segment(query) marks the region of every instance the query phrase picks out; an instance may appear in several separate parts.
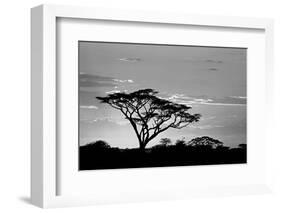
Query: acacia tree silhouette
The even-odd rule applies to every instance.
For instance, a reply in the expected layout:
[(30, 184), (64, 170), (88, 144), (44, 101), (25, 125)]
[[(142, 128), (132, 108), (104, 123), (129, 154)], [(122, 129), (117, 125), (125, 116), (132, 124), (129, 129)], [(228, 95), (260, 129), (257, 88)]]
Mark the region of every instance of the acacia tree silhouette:
[(108, 104), (115, 109), (120, 110), (121, 112), (130, 123), (132, 126), (137, 136), (139, 144), (139, 149), (144, 150), (147, 144), (154, 138), (161, 133), (165, 131), (170, 128), (179, 129), (183, 128), (192, 123), (199, 121), (201, 114), (191, 114), (187, 112), (191, 107), (181, 104), (174, 103), (168, 100), (162, 99), (155, 95), (159, 92), (152, 89), (143, 89), (130, 93), (125, 93), (123, 92), (110, 94), (105, 97), (95, 97), (103, 103)]
[(202, 136), (204, 137), (197, 137), (193, 139), (187, 143), (187, 146), (209, 146), (213, 148), (215, 148), (223, 146), (223, 142), (222, 142), (218, 140), (207, 136)]

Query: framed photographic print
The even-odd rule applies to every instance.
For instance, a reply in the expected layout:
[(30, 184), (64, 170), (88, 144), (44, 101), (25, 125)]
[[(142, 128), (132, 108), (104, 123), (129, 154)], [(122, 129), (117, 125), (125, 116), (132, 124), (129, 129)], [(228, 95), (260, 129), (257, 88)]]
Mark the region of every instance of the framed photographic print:
[(266, 151), (270, 138), (270, 116), (261, 112), (270, 111), (272, 104), (272, 99), (270, 95), (272, 83), (272, 20), (266, 19), (202, 16), (194, 16), (183, 14), (167, 14), (132, 11), (104, 10), (100, 9), (44, 5), (32, 9), (32, 187), (31, 191), (32, 203), (42, 207), (50, 207), (150, 200), (161, 200), (200, 196), (264, 193), (270, 191), (270, 167)]
[(246, 99), (246, 48), (218, 47), (124, 43), (115, 43), (87, 41), (79, 41), (78, 45), (79, 59), (79, 161), (79, 170), (126, 168), (199, 165), (216, 164), (246, 163)]

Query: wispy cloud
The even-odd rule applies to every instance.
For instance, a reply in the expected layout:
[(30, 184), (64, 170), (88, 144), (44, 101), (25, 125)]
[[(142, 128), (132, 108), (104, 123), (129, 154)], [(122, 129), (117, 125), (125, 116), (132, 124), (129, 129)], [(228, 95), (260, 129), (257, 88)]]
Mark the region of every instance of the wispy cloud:
[(103, 76), (89, 74), (81, 73), (79, 75), (79, 83), (80, 87), (113, 87), (118, 84), (114, 81), (114, 78)]
[(167, 99), (174, 102), (181, 104), (188, 105), (188, 106), (193, 105), (211, 105), (230, 106), (236, 105), (238, 106), (242, 106), (246, 105), (246, 101), (247, 101), (246, 97), (242, 96), (235, 96), (223, 97), (219, 98), (217, 97), (197, 96), (187, 96), (183, 94), (173, 94), (168, 96), (162, 93), (161, 98)]
[(243, 96), (229, 96), (232, 98), (243, 99), (247, 99), (247, 97)]
[(210, 63), (217, 64), (221, 64), (224, 62), (221, 60), (208, 59), (204, 62)]
[(110, 117), (105, 117), (101, 118), (93, 119), (88, 119), (80, 120), (80, 122), (91, 124), (104, 123), (110, 123), (115, 124), (120, 126), (124, 126), (129, 124), (129, 121), (124, 119), (118, 119)]
[(85, 105), (80, 105), (80, 108), (83, 109), (98, 109), (98, 107), (93, 105), (87, 105), (89, 106)]
[(190, 125), (190, 128), (199, 129), (203, 130), (206, 129), (221, 128), (225, 126), (217, 125), (204, 125), (198, 126)]
[(141, 60), (141, 58), (140, 58), (127, 57), (123, 58), (119, 58), (120, 61), (129, 62), (140, 62)]
[(106, 94), (120, 93), (122, 91), (118, 90), (110, 90), (112, 91), (107, 91)]
[(111, 87), (116, 89), (119, 86), (125, 84), (132, 84), (135, 82), (131, 79), (118, 79), (111, 77), (97, 75), (82, 73), (80, 73), (79, 76), (79, 86), (82, 87)]
[(114, 79), (113, 80), (113, 81), (121, 83), (134, 83), (134, 81), (130, 79), (126, 80)]
[(205, 64), (203, 63), (208, 64), (222, 64), (223, 62), (223, 61), (219, 59), (215, 59), (209, 58), (209, 59), (193, 58), (187, 58), (183, 61), (190, 63), (194, 63)]

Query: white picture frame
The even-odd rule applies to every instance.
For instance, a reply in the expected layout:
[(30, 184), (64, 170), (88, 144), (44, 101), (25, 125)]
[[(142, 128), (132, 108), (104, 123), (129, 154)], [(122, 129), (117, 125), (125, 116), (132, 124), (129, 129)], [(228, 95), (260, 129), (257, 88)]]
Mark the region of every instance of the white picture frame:
[[(56, 41), (57, 31), (57, 18), (66, 18), (120, 21), (131, 22), (155, 23), (159, 26), (168, 25), (176, 26), (179, 25), (189, 25), (207, 27), (217, 27), (230, 29), (254, 29), (263, 30), (265, 35), (265, 71), (266, 77), (265, 81), (266, 85), (265, 89), (266, 101), (265, 105), (268, 111), (272, 112), (272, 97), (271, 93), (273, 90), (273, 22), (271, 19), (266, 19), (231, 17), (223, 17), (196, 15), (165, 13), (155, 13), (144, 11), (128, 11), (107, 9), (66, 6), (43, 5), (31, 9), (31, 39), (32, 43), (31, 50), (32, 61), (31, 66), (32, 78), (31, 131), (31, 199), (32, 203), (43, 208), (82, 205), (88, 205), (100, 203), (107, 203), (149, 200), (159, 200), (184, 198), (198, 196), (205, 196), (262, 193), (270, 191), (270, 177), (271, 179), (270, 167), (267, 163), (264, 171), (266, 178), (258, 184), (244, 184), (223, 185), (216, 187), (202, 188), (198, 183), (194, 183), (196, 188), (187, 191), (183, 189), (175, 188), (166, 189), (152, 193), (148, 196), (141, 194), (128, 194), (121, 196), (117, 194), (120, 192), (112, 192), (112, 195), (94, 196), (78, 196), (58, 195), (58, 175), (61, 168), (57, 165), (57, 161), (59, 153), (57, 149), (57, 88), (59, 83), (57, 79), (57, 60), (56, 55), (57, 45)], [(266, 146), (269, 147), (270, 129), (269, 125), (266, 125)], [(269, 112), (267, 119), (267, 124), (270, 123), (271, 116)], [(120, 170), (120, 173), (125, 172)]]

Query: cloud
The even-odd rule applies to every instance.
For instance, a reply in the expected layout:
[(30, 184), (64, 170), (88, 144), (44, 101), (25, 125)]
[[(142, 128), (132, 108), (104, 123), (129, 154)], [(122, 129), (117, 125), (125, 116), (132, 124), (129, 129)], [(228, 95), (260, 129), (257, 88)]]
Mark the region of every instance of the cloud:
[(118, 83), (114, 88), (113, 90), (107, 91), (104, 93), (108, 94), (117, 93), (124, 92), (128, 92), (128, 90), (127, 89), (132, 87), (132, 86), (134, 87), (138, 85), (134, 84), (134, 81), (130, 79), (126, 80), (117, 79), (113, 79), (113, 81)]
[(127, 57), (129, 58), (122, 58), (118, 59), (121, 61), (128, 62), (139, 62), (142, 60), (139, 58)]
[(110, 77), (96, 75), (81, 73), (79, 75), (79, 86), (82, 87), (113, 87), (117, 85), (117, 84), (114, 80), (114, 78)]
[(104, 118), (91, 119), (87, 119), (81, 120), (79, 121), (84, 123), (91, 124), (101, 124), (99, 125), (106, 124), (114, 124), (120, 126), (124, 126), (129, 124), (129, 121), (124, 119), (120, 119), (109, 117), (102, 117)]
[(220, 64), (224, 62), (222, 60), (218, 60), (208, 59), (204, 62), (216, 64)]
[(123, 83), (134, 83), (134, 81), (130, 79), (126, 80), (114, 79), (112, 79), (116, 82)]
[(202, 129), (206, 129), (221, 128), (225, 126), (217, 125), (208, 125), (196, 126), (190, 125), (190, 128), (199, 129), (204, 130)]
[(212, 71), (219, 71), (219, 69), (215, 68), (210, 68), (207, 70)]
[(198, 96), (186, 96), (183, 94), (173, 94), (169, 96), (165, 97), (165, 94), (162, 94), (161, 98), (169, 100), (173, 102), (190, 106), (191, 105), (212, 105), (227, 106), (231, 106), (235, 105), (240, 106), (245, 106), (246, 104), (247, 98), (243, 96), (239, 96), (219, 97), (221, 98), (216, 97)]
[(223, 62), (222, 60), (218, 59), (208, 59), (192, 58), (188, 58), (190, 59), (186, 59), (183, 61), (190, 63), (192, 63), (205, 64), (203, 63), (208, 64), (222, 64)]
[(248, 97), (242, 96), (230, 96), (231, 98), (242, 99), (246, 99)]
[(107, 91), (106, 94), (120, 93), (122, 91), (118, 90), (110, 90), (112, 91)]
[(80, 88), (87, 87), (111, 87), (116, 89), (120, 86), (127, 83), (129, 84), (133, 84), (135, 82), (131, 79), (127, 79), (123, 80), (122, 79), (118, 79), (111, 77), (97, 75), (82, 73), (80, 73), (79, 76), (79, 84)]
[(83, 109), (98, 109), (98, 107), (93, 105), (87, 105), (89, 106), (81, 105), (80, 104), (80, 108)]
[(218, 104), (231, 105), (246, 105), (247, 103), (247, 97), (241, 96), (226, 96), (228, 97), (216, 98), (215, 98), (214, 102)]

